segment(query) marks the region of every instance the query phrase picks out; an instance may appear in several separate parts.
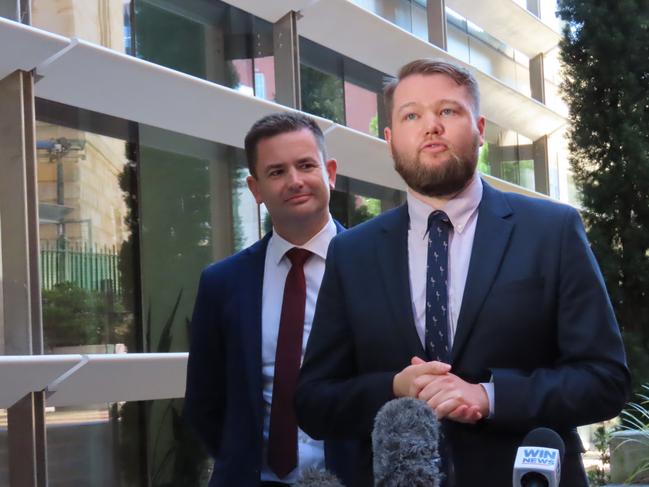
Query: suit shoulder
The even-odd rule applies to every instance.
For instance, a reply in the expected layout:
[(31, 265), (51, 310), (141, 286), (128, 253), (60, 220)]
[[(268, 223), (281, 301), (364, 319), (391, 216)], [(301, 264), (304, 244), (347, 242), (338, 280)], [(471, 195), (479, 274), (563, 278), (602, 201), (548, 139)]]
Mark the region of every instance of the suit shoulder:
[(211, 263), (203, 269), (201, 276), (201, 280), (211, 283), (215, 283), (231, 277), (238, 274), (247, 262), (255, 256), (261, 257), (261, 262), (264, 261), (267, 239), (263, 239), (240, 251), (221, 260)]
[(521, 214), (528, 218), (532, 218), (536, 217), (541, 218), (565, 218), (570, 215), (579, 216), (577, 209), (570, 205), (550, 199), (533, 197), (516, 193), (502, 193), (514, 212), (517, 214)]

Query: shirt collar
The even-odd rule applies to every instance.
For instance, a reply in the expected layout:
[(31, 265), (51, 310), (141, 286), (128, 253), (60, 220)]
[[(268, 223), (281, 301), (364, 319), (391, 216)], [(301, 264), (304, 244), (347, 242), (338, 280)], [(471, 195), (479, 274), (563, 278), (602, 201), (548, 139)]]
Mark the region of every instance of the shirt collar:
[(407, 192), (407, 197), (408, 211), (410, 219), (410, 228), (418, 234), (425, 235), (428, 224), (428, 218), (432, 210), (442, 210), (447, 214), (453, 226), (453, 231), (461, 234), (464, 230), (470, 217), (476, 212), (482, 197), (483, 189), (483, 184), (476, 170), (473, 177), (466, 187), (452, 199), (447, 201), (437, 198), (429, 197), (415, 192), (409, 188)]
[(329, 244), (331, 240), (337, 233), (337, 228), (330, 214), (328, 221), (322, 229), (306, 243), (300, 246), (296, 246), (282, 237), (274, 230), (268, 244), (267, 253), (274, 263), (278, 265), (288, 250), (294, 247), (303, 248), (310, 251), (324, 260), (326, 257)]

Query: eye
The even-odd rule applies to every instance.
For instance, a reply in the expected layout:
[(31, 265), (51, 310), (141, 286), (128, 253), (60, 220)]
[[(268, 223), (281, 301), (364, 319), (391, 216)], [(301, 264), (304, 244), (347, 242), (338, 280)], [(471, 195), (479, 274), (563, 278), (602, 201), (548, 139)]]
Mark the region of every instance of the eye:
[(446, 117), (451, 116), (457, 113), (455, 109), (447, 107), (448, 108), (444, 108), (440, 111), (440, 115), (444, 116)]
[(279, 176), (282, 174), (282, 170), (280, 169), (274, 169), (268, 172), (268, 177), (272, 178), (275, 177)]
[(418, 117), (419, 116), (415, 113), (411, 112), (404, 115), (403, 120), (409, 121), (416, 120)]
[(302, 170), (310, 170), (316, 167), (316, 165), (314, 162), (310, 161), (305, 161), (299, 164), (299, 168)]

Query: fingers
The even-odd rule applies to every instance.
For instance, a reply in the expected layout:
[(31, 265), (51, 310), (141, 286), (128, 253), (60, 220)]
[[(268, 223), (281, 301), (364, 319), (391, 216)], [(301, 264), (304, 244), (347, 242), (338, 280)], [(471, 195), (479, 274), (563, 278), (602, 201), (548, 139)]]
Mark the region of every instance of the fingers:
[(435, 361), (431, 361), (427, 362), (420, 358), (415, 356), (411, 360), (411, 366), (420, 368), (417, 375), (426, 374), (444, 374), (448, 373), (451, 369), (451, 365), (443, 362)]
[(463, 405), (445, 414), (447, 418), (458, 422), (467, 423), (474, 423), (482, 419), (482, 415), (479, 410), (478, 406), (471, 406)]
[[(401, 397), (406, 396), (417, 397), (422, 387), (426, 385), (431, 377), (447, 374), (452, 367), (448, 364), (436, 361), (426, 362), (418, 357), (411, 358), (411, 365), (403, 369), (401, 372), (397, 373), (393, 379), (393, 391), (396, 397)], [(423, 376), (428, 376), (428, 378), (418, 379)]]
[(426, 378), (430, 380), (420, 388), (417, 398), (425, 401), (435, 412), (439, 418), (445, 418), (464, 423), (475, 423), (484, 417), (484, 411), (488, 412), (488, 402), (484, 404), (481, 396), (477, 395), (475, 391), (482, 391), (482, 386), (468, 383), (453, 374), (447, 374), (440, 376), (421, 376), (415, 382), (418, 386), (422, 384)]

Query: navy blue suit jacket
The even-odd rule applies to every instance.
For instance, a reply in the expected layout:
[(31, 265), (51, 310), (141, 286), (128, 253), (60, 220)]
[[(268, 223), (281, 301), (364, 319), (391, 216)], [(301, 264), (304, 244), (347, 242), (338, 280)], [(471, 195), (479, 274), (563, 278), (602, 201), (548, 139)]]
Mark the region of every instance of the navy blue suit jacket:
[[(210, 487), (223, 486), (258, 487), (262, 460), (264, 402), (262, 395), (262, 338), (261, 327), (263, 276), (267, 246), (270, 239), (269, 233), (261, 240), (240, 252), (206, 268), (201, 276), (191, 326), (191, 339), (188, 365), (184, 415), (197, 432), (215, 462)], [(325, 442), (326, 466), (345, 477), (344, 464), (336, 456), (347, 457), (343, 446)], [(336, 222), (338, 232), (345, 229)]]
[[(485, 183), (463, 299), (452, 350), (452, 372), (472, 383), (493, 381), (495, 389), (495, 416), (470, 426), (445, 420), (444, 428), (452, 449), (458, 486), (490, 485), (501, 486), (510, 485), (515, 452), (526, 433), (538, 426), (552, 427), (565, 439), (564, 485), (574, 487), (585, 485), (579, 454), (582, 448), (574, 427), (616, 416), (629, 394), (629, 379), (621, 338), (600, 271), (591, 252), (578, 212), (569, 206), (495, 190)], [(357, 485), (372, 485), (370, 435), (375, 414), (383, 404), (393, 398), (392, 382), (395, 374), (410, 364), (411, 356), (426, 357), (414, 325), (408, 268), (407, 237), (409, 222), (407, 207), (402, 206), (338, 236), (331, 243), (296, 398), (297, 412), (301, 427), (314, 438), (355, 437), (363, 441), (362, 457), (357, 464)]]

